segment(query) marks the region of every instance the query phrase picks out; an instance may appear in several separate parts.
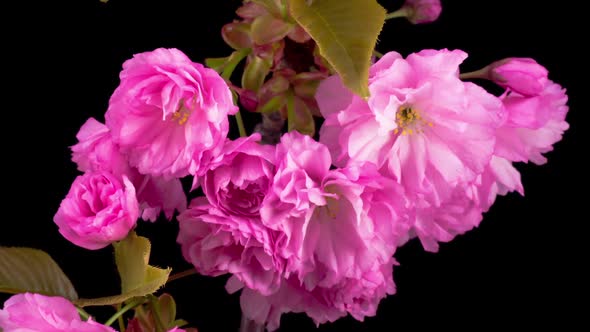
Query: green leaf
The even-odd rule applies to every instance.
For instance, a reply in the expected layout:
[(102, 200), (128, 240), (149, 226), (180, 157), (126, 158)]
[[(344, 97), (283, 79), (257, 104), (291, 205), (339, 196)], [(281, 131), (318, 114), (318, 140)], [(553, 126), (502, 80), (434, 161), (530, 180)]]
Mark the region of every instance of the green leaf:
[(172, 296), (168, 294), (163, 294), (158, 298), (159, 304), (161, 317), (164, 324), (169, 328), (175, 327), (172, 325), (176, 318), (176, 304)]
[(251, 28), (249, 23), (239, 22), (233, 22), (227, 24), (222, 27), (222, 37), (227, 44), (235, 50), (239, 50), (245, 48), (252, 48), (252, 40), (250, 32)]
[(124, 240), (114, 244), (115, 252), (115, 259), (121, 280), (121, 289), (123, 294), (133, 289), (142, 284), (145, 279), (148, 265), (151, 248), (151, 244), (147, 238), (137, 236), (135, 232), (131, 232)]
[(228, 61), (230, 57), (220, 57), (218, 58), (206, 58), (205, 61), (205, 65), (219, 73), (220, 72), (221, 72)]
[(115, 250), (115, 259), (121, 280), (121, 284), (122, 294), (113, 296), (91, 299), (80, 299), (74, 302), (80, 306), (88, 306), (109, 305), (121, 303), (135, 297), (143, 296), (154, 293), (165, 284), (172, 269), (162, 269), (148, 265), (151, 248), (151, 244), (147, 238), (137, 236), (135, 232), (131, 232), (126, 239), (114, 244)]
[(286, 11), (285, 0), (249, 0), (249, 2), (253, 2), (263, 6), (272, 14), (277, 17), (281, 17), (286, 18)]
[(247, 64), (244, 70), (241, 83), (243, 88), (254, 92), (258, 92), (264, 81), (266, 77), (269, 73), (272, 66), (272, 59), (264, 59), (260, 57), (255, 55), (251, 55)]
[(281, 95), (277, 95), (279, 96), (274, 96), (268, 100), (265, 104), (261, 105), (258, 106), (257, 112), (262, 113), (270, 113), (278, 111), (285, 105), (286, 99), (285, 101), (285, 96)]
[(138, 236), (132, 231), (124, 240), (114, 244), (115, 250), (115, 259), (121, 280), (121, 289), (123, 294), (135, 292), (140, 289), (144, 290), (143, 294), (134, 295), (136, 296), (145, 295), (153, 293), (166, 282), (171, 269), (161, 269), (148, 265), (151, 248), (151, 244), (147, 238)]
[(306, 135), (313, 136), (315, 133), (315, 124), (313, 116), (311, 111), (307, 104), (300, 98), (294, 96), (294, 108), (292, 113), (294, 114), (293, 120), (289, 119), (288, 124), (288, 131), (295, 130), (301, 133)]
[(276, 18), (270, 14), (257, 17), (253, 22), (251, 28), (251, 36), (256, 45), (263, 45), (272, 43), (282, 39), (293, 29), (294, 25), (287, 23), (281, 19)]
[(0, 247), (0, 292), (15, 294), (26, 292), (38, 293), (50, 296), (60, 296), (72, 300), (78, 299), (78, 296), (71, 282), (53, 259), (46, 253), (40, 250), (29, 248), (12, 248)]
[(290, 0), (290, 12), (294, 19), (306, 30), (319, 46), (320, 53), (340, 75), (344, 83), (350, 90), (364, 98), (369, 97), (368, 82), (368, 74), (371, 56), (379, 34), (384, 23), (386, 12), (375, 0), (315, 0), (308, 6), (308, 0)]
[(171, 327), (180, 327), (178, 328), (185, 326), (189, 324), (186, 320), (182, 319), (178, 319), (171, 323)]

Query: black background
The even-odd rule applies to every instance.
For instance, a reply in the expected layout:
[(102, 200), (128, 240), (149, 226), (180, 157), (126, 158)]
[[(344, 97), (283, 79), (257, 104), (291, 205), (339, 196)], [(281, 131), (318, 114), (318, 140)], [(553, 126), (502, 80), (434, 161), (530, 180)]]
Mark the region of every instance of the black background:
[[(526, 194), (524, 198), (513, 194), (499, 199), (478, 228), (448, 244), (443, 244), (438, 254), (424, 253), (417, 241), (412, 241), (395, 254), (401, 264), (393, 273), (399, 291), (381, 302), (377, 316), (360, 323), (348, 318), (320, 327), (320, 331), (407, 331), (431, 328), (467, 330), (552, 327), (564, 330), (581, 323), (587, 313), (586, 276), (582, 270), (588, 262), (586, 239), (583, 229), (589, 221), (584, 209), (588, 199), (585, 155), (588, 151), (587, 98), (582, 80), (588, 73), (581, 47), (588, 39), (582, 28), (580, 1), (450, 1), (445, 1), (442, 18), (434, 24), (413, 26), (402, 20), (388, 22), (380, 36), (379, 51), (395, 50), (405, 55), (426, 48), (461, 48), (471, 55), (462, 67), (464, 71), (475, 70), (495, 60), (510, 56), (532, 57), (549, 69), (551, 78), (566, 87), (570, 96), (568, 120), (571, 126), (544, 166), (519, 165)], [(82, 298), (115, 294), (118, 282), (110, 249), (88, 251), (74, 246), (60, 236), (51, 219), (77, 173), (67, 148), (75, 142), (75, 134), (87, 118), (92, 116), (102, 121), (110, 95), (117, 85), (122, 63), (136, 53), (163, 47), (178, 47), (195, 61), (230, 54), (219, 34), (222, 25), (232, 20), (239, 1), (112, 0), (106, 5), (96, 0), (78, 0), (73, 2), (45, 1), (41, 4), (29, 4), (15, 15), (16, 22), (5, 28), (7, 40), (15, 44), (2, 50), (9, 57), (4, 64), (5, 94), (3, 112), (4, 217), (0, 222), (0, 245), (36, 247), (49, 252), (70, 277)], [(165, 289), (177, 298), (179, 315), (203, 331), (237, 331), (240, 314), (238, 295), (227, 295), (223, 287), (226, 279), (192, 276), (169, 284)], [(160, 221), (156, 224), (140, 223), (138, 234), (150, 237), (153, 243), (152, 264), (171, 267), (177, 272), (190, 267), (182, 258), (175, 240), (178, 227), (175, 222)], [(302, 315), (285, 315), (280, 331), (315, 331), (313, 323)], [(400, 5), (401, 1), (383, 0), (382, 4), (391, 11)], [(111, 311), (89, 309), (101, 320), (109, 316)], [(247, 115), (247, 126), (250, 130), (258, 119), (255, 115)]]

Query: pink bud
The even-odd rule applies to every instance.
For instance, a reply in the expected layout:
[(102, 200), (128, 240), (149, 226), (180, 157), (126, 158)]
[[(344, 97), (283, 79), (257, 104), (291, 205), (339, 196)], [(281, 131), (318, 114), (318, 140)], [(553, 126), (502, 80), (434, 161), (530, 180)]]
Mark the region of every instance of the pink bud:
[(248, 111), (252, 112), (256, 111), (258, 105), (258, 101), (255, 93), (249, 90), (243, 89), (239, 92), (239, 100), (241, 105)]
[(440, 16), (442, 9), (441, 5), (440, 0), (407, 0), (402, 8), (404, 8), (409, 11), (407, 18), (410, 22), (414, 24), (429, 23), (435, 21)]
[(497, 84), (501, 86), (526, 96), (535, 96), (540, 94), (543, 90), (548, 80), (548, 71), (534, 60), (529, 58), (510, 58), (495, 62), (490, 65), (490, 69), (489, 78)]

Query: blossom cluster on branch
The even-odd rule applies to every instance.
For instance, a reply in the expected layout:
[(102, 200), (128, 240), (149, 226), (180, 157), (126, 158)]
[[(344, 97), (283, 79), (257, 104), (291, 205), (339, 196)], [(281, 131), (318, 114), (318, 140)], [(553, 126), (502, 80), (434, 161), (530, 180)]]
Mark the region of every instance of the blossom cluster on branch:
[[(154, 222), (162, 214), (171, 221), (177, 213), (180, 230), (177, 239), (184, 257), (200, 274), (212, 276), (232, 274), (226, 286), (228, 293), (241, 291), (241, 305), (244, 316), (271, 331), (279, 328), (282, 313), (304, 312), (318, 325), (349, 315), (359, 320), (375, 315), (380, 300), (396, 291), (393, 276), (396, 249), (416, 237), (427, 251), (436, 252), (441, 244), (476, 227), (497, 197), (513, 191), (525, 193), (514, 162), (546, 163), (545, 155), (568, 128), (565, 90), (549, 79), (547, 70), (532, 59), (510, 58), (495, 62), (477, 72), (461, 73), (459, 66), (468, 56), (461, 50), (424, 50), (404, 57), (392, 51), (366, 65), (366, 86), (351, 84), (349, 73), (342, 69), (340, 59), (329, 51), (330, 46), (301, 13), (310, 8), (319, 13), (333, 0), (292, 1), (290, 11), (282, 1), (246, 1), (236, 12), (241, 19), (223, 26), (222, 38), (236, 50), (227, 58), (207, 60), (210, 68), (192, 61), (178, 49), (158, 49), (136, 55), (124, 63), (119, 86), (111, 96), (104, 123), (90, 117), (80, 129), (71, 155), (82, 174), (76, 178), (54, 217), (60, 233), (74, 244), (93, 251), (114, 244), (126, 298), (96, 300), (87, 303), (124, 303), (137, 310), (126, 331), (182, 331), (174, 316), (163, 325), (153, 301), (170, 302), (152, 295), (165, 281), (169, 273), (147, 265), (145, 249), (141, 255), (143, 274), (131, 285), (125, 271), (127, 250), (148, 241), (133, 234), (138, 219)], [(27, 293), (13, 296), (0, 311), (0, 327), (7, 331), (114, 331), (90, 319), (82, 320), (72, 302), (46, 295)], [(386, 18), (407, 17), (413, 24), (435, 21), (442, 10), (438, 1), (408, 0), (404, 6)], [(263, 120), (254, 133), (247, 135), (234, 99), (238, 99), (246, 111), (260, 113)], [(180, 178), (193, 177), (193, 189), (201, 188), (204, 195), (188, 203)], [(489, 79), (505, 90), (499, 97), (474, 84), (471, 79)], [(247, 59), (240, 87), (229, 80), (239, 61)], [(230, 114), (236, 116), (242, 137), (228, 138)], [(324, 118), (317, 141), (314, 116)], [(85, 302), (70, 297), (80, 307)], [(286, 121), (288, 133), (280, 133)]]

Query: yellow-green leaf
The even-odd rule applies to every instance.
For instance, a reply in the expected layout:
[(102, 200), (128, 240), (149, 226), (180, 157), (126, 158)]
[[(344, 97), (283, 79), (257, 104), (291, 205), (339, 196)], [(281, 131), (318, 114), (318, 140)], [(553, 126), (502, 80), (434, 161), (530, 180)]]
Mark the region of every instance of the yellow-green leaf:
[[(144, 289), (146, 293), (138, 295), (145, 295), (155, 292), (158, 288), (164, 284), (171, 269), (162, 269), (154, 267), (148, 265), (151, 248), (151, 244), (147, 238), (138, 236), (132, 231), (124, 240), (114, 244), (115, 250), (115, 259), (121, 280), (121, 289), (123, 294), (133, 292), (138, 289)], [(159, 279), (163, 283), (157, 284)], [(145, 288), (149, 285), (153, 286)]]
[(0, 247), (0, 292), (9, 293), (13, 294), (27, 292), (38, 293), (50, 296), (60, 296), (74, 301), (78, 296), (71, 282), (53, 259), (46, 253), (40, 250), (29, 248), (12, 248)]
[(320, 53), (340, 75), (344, 83), (350, 90), (364, 98), (369, 97), (368, 82), (368, 74), (372, 52), (385, 20), (386, 10), (378, 4), (376, 0), (314, 0), (310, 5), (308, 0), (290, 0), (290, 12), (294, 19), (306, 30), (319, 46)]
[(281, 17), (285, 18), (286, 16), (286, 8), (285, 4), (286, 0), (250, 0), (248, 1), (253, 2), (263, 6), (271, 13), (277, 17)]
[(270, 113), (278, 111), (285, 105), (286, 99), (285, 101), (285, 96), (281, 95), (277, 95), (279, 96), (274, 96), (267, 101), (266, 103), (258, 105), (257, 112), (262, 113)]
[(296, 116), (293, 122), (294, 127), (288, 129), (290, 130), (295, 129), (301, 133), (313, 137), (315, 133), (315, 124), (313, 116), (311, 111), (307, 104), (300, 98), (296, 97), (294, 99), (295, 112)]
[(257, 17), (253, 22), (251, 26), (251, 36), (256, 45), (263, 45), (272, 43), (282, 39), (292, 30), (294, 26), (270, 14)]
[(256, 55), (251, 55), (242, 75), (242, 79), (241, 83), (243, 88), (254, 92), (258, 92), (264, 81), (266, 77), (269, 73), (272, 66), (272, 59), (265, 59), (260, 57)]
[(205, 61), (205, 65), (219, 73), (220, 72), (221, 72), (228, 61), (229, 57), (219, 57), (217, 58), (206, 58)]
[(115, 250), (115, 259), (121, 280), (121, 286), (122, 294), (118, 295), (92, 299), (80, 299), (74, 302), (80, 306), (105, 305), (109, 305), (121, 303), (135, 297), (143, 296), (154, 293), (165, 284), (172, 269), (162, 269), (148, 265), (151, 248), (151, 244), (147, 238), (137, 236), (135, 232), (131, 232), (126, 239), (114, 244)]
[(115, 259), (121, 282), (121, 288), (123, 294), (135, 288), (145, 280), (151, 248), (151, 244), (147, 238), (137, 236), (135, 232), (131, 232), (124, 240), (114, 244), (115, 252)]
[(235, 50), (239, 50), (245, 48), (252, 48), (252, 42), (250, 32), (251, 28), (249, 23), (241, 22), (233, 22), (227, 24), (222, 27), (222, 37), (227, 44)]

